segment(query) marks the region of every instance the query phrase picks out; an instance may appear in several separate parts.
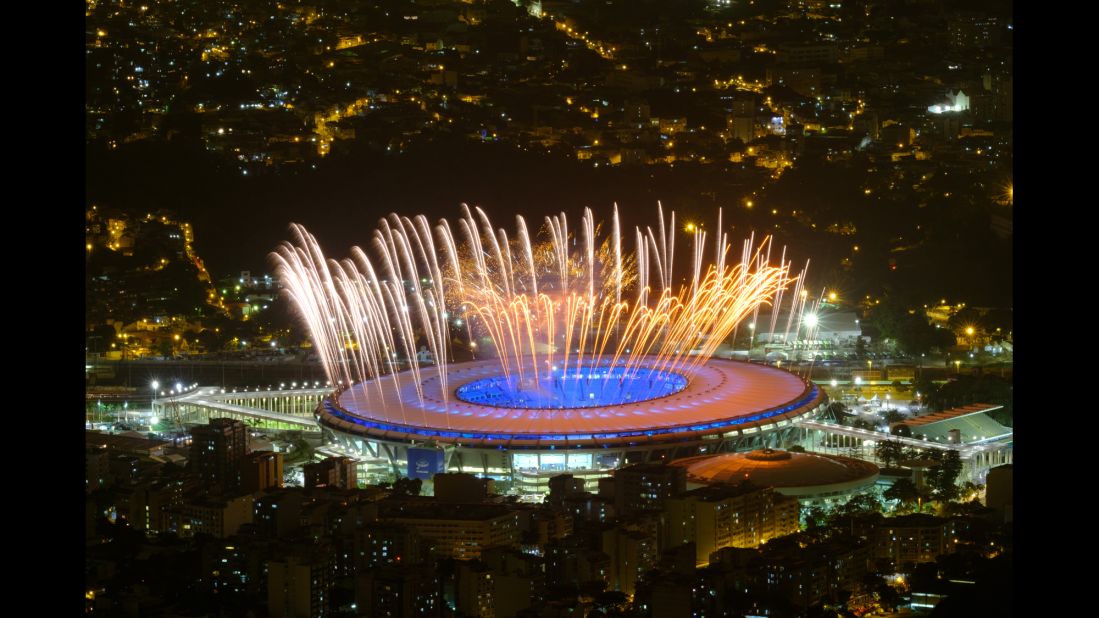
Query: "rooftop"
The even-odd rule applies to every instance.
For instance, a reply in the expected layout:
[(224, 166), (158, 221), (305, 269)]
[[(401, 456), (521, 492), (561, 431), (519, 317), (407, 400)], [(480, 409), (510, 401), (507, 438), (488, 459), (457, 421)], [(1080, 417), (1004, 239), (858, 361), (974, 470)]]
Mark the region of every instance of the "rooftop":
[(756, 484), (791, 490), (807, 490), (811, 488), (851, 483), (857, 485), (873, 482), (879, 474), (879, 468), (872, 463), (846, 457), (768, 449), (763, 449), (745, 453), (729, 453), (688, 458), (675, 461), (671, 465), (687, 467), (688, 481), (709, 485), (736, 484), (747, 479)]
[(454, 520), (483, 521), (506, 516), (511, 510), (506, 505), (494, 504), (469, 504), (439, 503), (434, 500), (422, 501), (391, 500), (379, 502), (379, 517), (383, 519), (424, 519), (440, 521)]
[(130, 435), (108, 434), (95, 431), (86, 431), (86, 446), (99, 446), (125, 452), (149, 454), (163, 449), (169, 442), (164, 440), (152, 439)]
[[(410, 371), (395, 376), (395, 380), (358, 384), (340, 394), (335, 405), (327, 404), (322, 421), (339, 429), (390, 437), (422, 439), (425, 435), (444, 441), (507, 443), (513, 446), (535, 446), (540, 443), (561, 446), (626, 439), (643, 440), (666, 434), (705, 433), (753, 428), (768, 422), (779, 422), (806, 412), (825, 398), (822, 391), (793, 374), (776, 368), (740, 362), (712, 359), (692, 370), (687, 387), (674, 394), (649, 401), (576, 409), (532, 409), (500, 407), (464, 402), (451, 397), (444, 403), (438, 376), (428, 370), (418, 385)], [(496, 360), (465, 363), (450, 366), (448, 373), (449, 389), (459, 388), (465, 384), (501, 373)], [(424, 396), (421, 404), (416, 387), (422, 387)]]
[(906, 420), (904, 424), (913, 427), (921, 425), (925, 425), (949, 419), (956, 419), (977, 414), (992, 412), (1003, 408), (1003, 405), (976, 403), (965, 406), (950, 409)]
[(973, 404), (968, 406), (904, 420), (901, 424), (908, 426), (912, 431), (913, 435), (922, 434), (930, 441), (948, 442), (950, 430), (959, 430), (960, 440), (963, 444), (977, 441), (1010, 438), (1013, 433), (1012, 429), (1004, 426), (988, 415), (988, 412), (1003, 409), (1001, 405)]

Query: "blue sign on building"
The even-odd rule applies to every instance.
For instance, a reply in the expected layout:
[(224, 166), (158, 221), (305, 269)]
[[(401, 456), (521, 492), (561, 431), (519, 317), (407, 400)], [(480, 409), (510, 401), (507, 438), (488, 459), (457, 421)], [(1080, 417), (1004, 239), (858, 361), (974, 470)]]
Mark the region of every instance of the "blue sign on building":
[(430, 480), (435, 474), (445, 472), (445, 455), (443, 450), (427, 448), (409, 448), (407, 452), (407, 476), (413, 479)]

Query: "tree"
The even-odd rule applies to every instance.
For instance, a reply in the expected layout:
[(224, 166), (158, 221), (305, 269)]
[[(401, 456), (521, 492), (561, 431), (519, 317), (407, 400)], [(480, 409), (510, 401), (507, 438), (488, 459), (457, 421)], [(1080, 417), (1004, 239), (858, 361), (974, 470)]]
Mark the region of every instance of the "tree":
[(885, 422), (890, 425), (904, 420), (906, 418), (903, 414), (898, 411), (894, 409), (884, 411), (882, 415)]
[(89, 352), (96, 353), (101, 353), (110, 349), (110, 344), (114, 342), (117, 334), (113, 326), (101, 324), (94, 327), (88, 331), (86, 344)]
[(900, 594), (895, 588), (887, 584), (875, 589), (878, 594), (879, 602), (883, 609), (890, 612), (896, 610), (897, 606), (901, 604), (903, 600)]
[(1013, 330), (1013, 309), (991, 309), (982, 319), (982, 325), (990, 331), (997, 331), (1001, 336)]
[(599, 592), (595, 595), (594, 604), (605, 612), (619, 612), (627, 607), (629, 599), (625, 593), (613, 590)]
[(804, 516), (807, 528), (820, 528), (824, 527), (828, 518), (829, 514), (827, 510), (819, 506), (811, 506), (805, 511)]
[(983, 326), (980, 312), (971, 307), (965, 307), (955, 312), (948, 320), (948, 324), (952, 330), (961, 331), (970, 326), (981, 329)]
[(910, 311), (895, 299), (887, 298), (884, 303), (874, 308), (872, 320), (882, 339), (894, 339), (902, 352), (912, 355), (926, 353), (937, 347), (948, 347), (954, 343), (953, 335), (949, 331), (933, 327), (924, 313), (917, 311)]
[(848, 412), (846, 406), (840, 402), (836, 401), (831, 401), (827, 407), (823, 416), (824, 419), (833, 421), (842, 424), (846, 424), (845, 420), (853, 416), (853, 415)]
[(965, 481), (961, 486), (961, 494), (963, 497), (974, 496), (985, 489), (983, 485), (976, 484), (970, 481)]
[(854, 428), (872, 431), (875, 429), (874, 425), (870, 422), (865, 419), (861, 418), (856, 418), (851, 425)]
[(223, 346), (223, 339), (220, 334), (212, 329), (205, 329), (198, 333), (196, 337), (199, 341), (199, 345), (207, 352), (212, 352), (219, 351)]
[(864, 493), (852, 497), (841, 507), (840, 511), (846, 515), (856, 515), (872, 513), (880, 513), (882, 508), (882, 504), (879, 498), (872, 494)]
[(935, 384), (933, 380), (925, 374), (921, 373), (913, 382), (913, 386), (916, 392), (920, 393), (923, 398), (926, 401), (938, 391), (939, 386)]
[(806, 618), (839, 618), (840, 614), (830, 604), (826, 604), (822, 601), (811, 606), (807, 609)]
[(791, 446), (787, 450), (788, 452), (797, 453), (803, 453), (807, 450), (801, 445), (796, 444)]
[(962, 469), (962, 465), (959, 453), (951, 449), (944, 454), (938, 466), (929, 472), (929, 484), (933, 490), (933, 498), (945, 502), (957, 498), (960, 494), (960, 489), (957, 484), (957, 479)]
[(984, 514), (988, 513), (992, 510), (982, 504), (978, 499), (975, 498), (968, 502), (951, 502), (944, 504), (940, 514), (946, 516), (955, 516), (978, 517)]
[(888, 500), (895, 500), (906, 506), (917, 503), (920, 497), (919, 491), (911, 479), (907, 478), (900, 478), (887, 490), (883, 493), (883, 497)]
[(903, 449), (902, 454), (901, 460), (911, 460), (920, 459), (925, 456), (925, 452), (922, 450), (915, 447), (907, 447)]
[(907, 425), (902, 423), (898, 424), (891, 428), (891, 434), (902, 437), (912, 437), (912, 433), (911, 428)]
[(855, 350), (855, 354), (858, 360), (862, 360), (866, 358), (867, 352), (867, 347), (865, 339), (860, 337), (856, 339)]
[(902, 459), (904, 446), (900, 441), (895, 440), (879, 441), (875, 447), (875, 456), (889, 467)]
[(402, 495), (415, 496), (420, 495), (422, 487), (422, 479), (413, 479), (405, 477), (400, 477), (393, 483), (392, 490), (392, 495)]
[(1004, 409), (993, 414), (1000, 414), (997, 419), (1011, 421), (1013, 398), (1013, 386), (1010, 381), (995, 375), (972, 376), (965, 375), (951, 380), (932, 392), (928, 393), (927, 402), (937, 410), (961, 406), (972, 403), (989, 403), (1003, 405)]

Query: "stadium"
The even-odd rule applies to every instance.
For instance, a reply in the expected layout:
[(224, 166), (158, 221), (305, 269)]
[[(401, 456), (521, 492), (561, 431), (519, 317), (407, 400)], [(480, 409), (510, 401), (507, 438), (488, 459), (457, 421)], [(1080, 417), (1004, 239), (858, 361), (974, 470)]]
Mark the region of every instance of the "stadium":
[(686, 375), (642, 367), (633, 377), (622, 376), (606, 365), (587, 371), (586, 389), (552, 389), (553, 376), (542, 379), (550, 388), (535, 389), (542, 397), (518, 397), (533, 389), (509, 390), (496, 360), (461, 363), (449, 366), (451, 397), (447, 406), (437, 377), (422, 378), (423, 399), (416, 397), (415, 373), (407, 371), (372, 385), (358, 384), (323, 400), (316, 413), (327, 441), (366, 460), (390, 468), (396, 475), (426, 478), (440, 471), (464, 471), (514, 483), (517, 490), (543, 492), (549, 477), (566, 471), (579, 478), (598, 478), (625, 464), (649, 461), (668, 461), (702, 454), (781, 446), (796, 420), (817, 413), (828, 400), (823, 390), (791, 373), (773, 367), (713, 358)]
[(291, 226), (298, 242), (284, 244), (271, 256), (336, 391), (317, 407), (317, 420), (330, 444), (367, 462), (377, 472), (426, 479), (443, 470), (469, 472), (510, 482), (521, 492), (543, 492), (549, 477), (566, 471), (580, 478), (598, 478), (625, 464), (784, 444), (792, 423), (819, 410), (828, 397), (820, 388), (782, 369), (715, 358), (720, 345), (735, 339), (739, 325), (767, 308), (773, 330), (786, 302), (784, 334), (814, 331), (818, 304), (803, 287), (804, 277), (769, 239), (743, 241), (738, 260), (726, 233), (714, 233), (712, 245), (698, 225), (686, 225), (690, 276), (677, 275), (675, 266), (677, 223), (659, 210), (658, 226), (634, 229), (634, 249), (629, 251), (616, 208), (607, 233), (588, 208), (578, 226), (571, 226), (564, 212), (532, 230), (521, 216), (513, 233), (495, 228), (482, 210), (465, 207), (456, 224), (390, 215), (372, 238), (373, 258), (356, 246), (350, 259), (327, 259), (315, 238), (299, 225)]

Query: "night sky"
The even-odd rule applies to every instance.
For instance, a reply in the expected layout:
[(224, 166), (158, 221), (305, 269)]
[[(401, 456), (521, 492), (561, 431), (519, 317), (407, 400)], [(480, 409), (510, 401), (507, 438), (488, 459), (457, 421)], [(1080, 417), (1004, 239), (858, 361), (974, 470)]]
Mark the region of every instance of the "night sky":
[[(367, 243), (380, 218), (394, 212), (409, 216), (424, 214), (432, 220), (459, 217), (462, 202), (483, 207), (498, 227), (514, 228), (514, 214), (523, 214), (533, 228), (545, 217), (563, 211), (577, 223), (587, 205), (609, 223), (614, 203), (618, 204), (624, 233), (637, 225), (657, 225), (657, 200), (668, 210), (675, 209), (678, 221), (705, 220), (712, 226), (716, 222), (717, 204), (689, 182), (707, 175), (733, 192), (747, 190), (742, 178), (723, 177), (719, 168), (598, 168), (550, 155), (518, 151), (502, 144), (453, 144), (417, 147), (399, 156), (366, 155), (328, 163), (312, 174), (243, 178), (201, 154), (148, 145), (147, 151), (89, 157), (89, 201), (101, 200), (121, 208), (170, 208), (195, 225), (197, 250), (214, 273), (239, 269), (264, 270), (266, 254), (288, 237), (289, 222), (306, 224), (331, 256), (344, 256), (352, 245)], [(736, 216), (726, 209), (725, 222), (736, 226)]]

